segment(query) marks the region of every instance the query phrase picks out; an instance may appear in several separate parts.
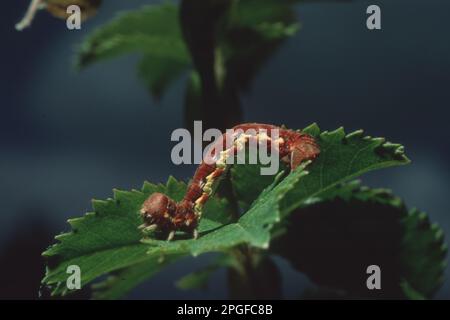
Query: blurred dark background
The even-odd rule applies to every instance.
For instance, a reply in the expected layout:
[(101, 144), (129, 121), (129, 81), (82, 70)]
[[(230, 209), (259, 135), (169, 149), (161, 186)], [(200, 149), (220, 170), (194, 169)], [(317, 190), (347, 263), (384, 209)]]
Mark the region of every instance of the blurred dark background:
[[(53, 18), (45, 12), (40, 12), (30, 29), (18, 33), (13, 27), (28, 6), (28, 0), (4, 1), (0, 19), (2, 46), (1, 54), (0, 175), (0, 298), (35, 298), (44, 269), (40, 254), (51, 242), (54, 235), (69, 228), (65, 220), (90, 210), (92, 197), (101, 199), (111, 196), (113, 188), (129, 189), (140, 187), (145, 179), (161, 183), (171, 174), (178, 178), (188, 179), (195, 168), (188, 166), (174, 166), (170, 160), (170, 134), (176, 128), (183, 127), (183, 103), (184, 79), (178, 80), (161, 101), (156, 102), (136, 76), (135, 66), (138, 56), (127, 56), (94, 65), (77, 74), (72, 67), (75, 48), (94, 28), (110, 20), (117, 10), (135, 8), (153, 1), (104, 1), (98, 15), (84, 24), (81, 31), (67, 31), (64, 21)], [(280, 124), (299, 129), (315, 121), (325, 130), (343, 126), (349, 131), (362, 128), (370, 135), (383, 136), (405, 145), (412, 165), (372, 173), (363, 177), (363, 182), (371, 186), (391, 188), (410, 205), (424, 210), (450, 235), (449, 197), (449, 163), (450, 157), (448, 124), (450, 93), (450, 48), (448, 18), (450, 3), (442, 0), (381, 0), (342, 3), (324, 2), (301, 4), (295, 7), (302, 28), (294, 37), (290, 38), (262, 69), (250, 92), (242, 98), (244, 120)], [(226, 289), (223, 271), (214, 275), (209, 291), (179, 291), (172, 285), (174, 280), (204, 264), (210, 258), (206, 256), (193, 261), (172, 266), (131, 293), (130, 298), (226, 298)], [(281, 258), (278, 262), (283, 271), (284, 293), (294, 299), (308, 283), (307, 277), (299, 276)], [(382, 31), (366, 30), (366, 7), (376, 3), (382, 8)], [(450, 298), (450, 282), (446, 281), (435, 298)]]

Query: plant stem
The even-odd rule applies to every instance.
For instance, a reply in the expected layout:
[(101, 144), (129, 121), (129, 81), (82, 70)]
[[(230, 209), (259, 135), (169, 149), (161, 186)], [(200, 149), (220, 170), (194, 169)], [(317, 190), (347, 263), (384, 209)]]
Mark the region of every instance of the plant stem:
[(232, 254), (238, 262), (238, 267), (228, 268), (227, 272), (229, 289), (229, 295), (230, 299), (274, 299), (281, 298), (282, 293), (281, 286), (281, 275), (276, 265), (268, 255), (258, 250), (253, 249), (246, 245), (233, 249)]

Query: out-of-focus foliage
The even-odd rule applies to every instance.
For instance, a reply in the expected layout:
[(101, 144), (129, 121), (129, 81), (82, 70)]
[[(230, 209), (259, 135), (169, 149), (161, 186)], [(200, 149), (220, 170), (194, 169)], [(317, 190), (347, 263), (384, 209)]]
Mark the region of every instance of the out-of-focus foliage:
[[(442, 230), (436, 225), (431, 225), (426, 214), (415, 209), (409, 210), (402, 201), (388, 190), (363, 187), (357, 182), (337, 186), (328, 192), (324, 193), (309, 205), (295, 210), (284, 223), (283, 233), (275, 242), (272, 252), (285, 257), (299, 271), (309, 276), (316, 284), (342, 292), (349, 298), (407, 298), (411, 299), (430, 298), (441, 285), (445, 266), (446, 247), (444, 243)], [(366, 268), (374, 264), (380, 267), (382, 290), (368, 290), (366, 286)]]

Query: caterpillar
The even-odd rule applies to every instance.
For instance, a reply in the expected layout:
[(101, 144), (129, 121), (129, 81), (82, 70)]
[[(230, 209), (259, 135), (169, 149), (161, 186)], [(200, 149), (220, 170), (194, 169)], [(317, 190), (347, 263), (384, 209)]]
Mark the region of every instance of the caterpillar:
[[(288, 164), (292, 170), (298, 167), (303, 161), (315, 159), (320, 154), (320, 149), (314, 138), (308, 134), (268, 124), (252, 123), (243, 123), (232, 128), (232, 134), (224, 133), (213, 145), (209, 154), (205, 156), (202, 162), (197, 168), (193, 177), (182, 200), (178, 202), (161, 193), (153, 193), (146, 199), (141, 208), (140, 213), (144, 223), (138, 227), (145, 233), (152, 232), (158, 230), (168, 234), (167, 241), (172, 240), (176, 231), (189, 232), (195, 240), (199, 237), (197, 228), (202, 215), (202, 208), (213, 192), (213, 186), (224, 173), (229, 166), (227, 162), (227, 157), (233, 157), (252, 140), (257, 142), (270, 144), (275, 142), (278, 147), (278, 155), (280, 159)], [(225, 150), (218, 152), (216, 147), (219, 143), (223, 146), (228, 146)], [(277, 137), (272, 134), (276, 128)]]

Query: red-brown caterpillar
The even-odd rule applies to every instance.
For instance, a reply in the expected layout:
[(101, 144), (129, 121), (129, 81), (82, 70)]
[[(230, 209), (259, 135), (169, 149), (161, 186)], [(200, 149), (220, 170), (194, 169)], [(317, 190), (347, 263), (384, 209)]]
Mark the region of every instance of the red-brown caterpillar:
[[(178, 203), (161, 193), (153, 193), (143, 204), (140, 212), (144, 222), (139, 228), (146, 232), (158, 230), (168, 233), (168, 240), (172, 239), (176, 231), (184, 231), (192, 234), (194, 238), (198, 237), (197, 227), (202, 213), (202, 208), (212, 193), (212, 186), (215, 181), (222, 176), (227, 167), (226, 158), (234, 156), (240, 149), (245, 148), (246, 143), (251, 139), (255, 139), (260, 143), (268, 142), (269, 146), (272, 142), (272, 129), (278, 129), (277, 141), (279, 158), (290, 165), (291, 171), (299, 166), (303, 161), (315, 159), (319, 154), (320, 150), (314, 138), (308, 134), (267, 124), (247, 123), (236, 126), (231, 130), (238, 133), (233, 135), (223, 134), (215, 144), (219, 143), (223, 146), (227, 146), (227, 139), (232, 139), (231, 147), (217, 154), (213, 150), (210, 154), (212, 161), (203, 161), (197, 169), (188, 187), (183, 200)], [(254, 132), (249, 135), (245, 132)]]

